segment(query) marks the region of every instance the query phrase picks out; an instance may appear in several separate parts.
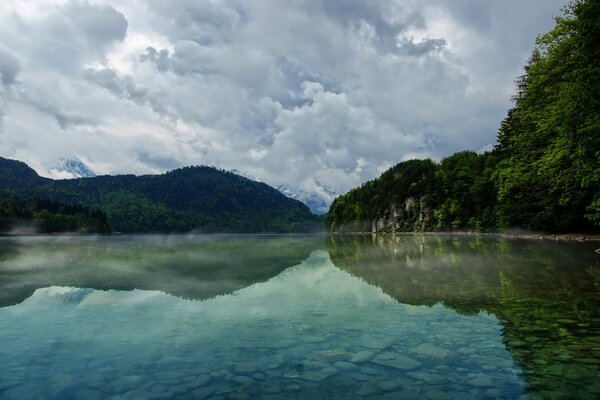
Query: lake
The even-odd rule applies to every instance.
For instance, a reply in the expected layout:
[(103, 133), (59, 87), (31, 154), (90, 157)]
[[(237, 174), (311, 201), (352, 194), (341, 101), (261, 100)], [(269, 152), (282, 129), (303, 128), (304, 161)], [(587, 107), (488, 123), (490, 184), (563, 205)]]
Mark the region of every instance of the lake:
[(0, 238), (0, 399), (373, 399), (592, 399), (600, 397), (600, 255), (594, 251), (600, 244), (500, 238), (494, 235), (300, 236), (175, 235), (171, 236), (47, 237)]

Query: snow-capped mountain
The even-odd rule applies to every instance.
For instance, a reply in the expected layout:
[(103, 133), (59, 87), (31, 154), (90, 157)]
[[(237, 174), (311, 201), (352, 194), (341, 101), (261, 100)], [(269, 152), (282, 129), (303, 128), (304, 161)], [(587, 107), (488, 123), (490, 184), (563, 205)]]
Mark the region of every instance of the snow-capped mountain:
[(279, 185), (274, 188), (276, 189), (287, 197), (289, 198), (296, 199), (297, 199), (297, 193), (286, 186), (284, 185)]
[(77, 157), (64, 157), (60, 158), (58, 162), (51, 168), (51, 172), (53, 176), (60, 178), (84, 178), (95, 177), (96, 173), (82, 161)]
[(257, 177), (253, 176), (246, 172), (241, 171), (238, 169), (232, 169), (227, 172), (229, 172), (238, 175), (250, 180), (258, 182), (262, 182)]
[(319, 215), (326, 214), (332, 201), (338, 196), (338, 193), (327, 186), (318, 181), (315, 181), (312, 190), (308, 190), (299, 188), (291, 188), (284, 185), (280, 185), (275, 188), (281, 192), (281, 193), (290, 198), (298, 200), (306, 204), (313, 213)]
[[(322, 215), (327, 213), (331, 202), (340, 194), (319, 181), (315, 181), (310, 185), (311, 189), (304, 189), (297, 187), (291, 187), (284, 185), (278, 185), (273, 187), (287, 197), (293, 199), (300, 201), (307, 205), (312, 213), (318, 215)], [(257, 182), (263, 182), (259, 179), (246, 172), (234, 169), (227, 171)]]

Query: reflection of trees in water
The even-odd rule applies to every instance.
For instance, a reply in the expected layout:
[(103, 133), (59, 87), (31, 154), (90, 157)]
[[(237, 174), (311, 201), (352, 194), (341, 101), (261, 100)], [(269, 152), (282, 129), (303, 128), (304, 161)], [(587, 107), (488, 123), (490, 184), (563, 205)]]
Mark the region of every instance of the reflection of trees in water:
[(336, 266), (380, 288), (399, 302), (418, 305), (432, 305), (440, 302), (459, 313), (470, 314), (484, 311), (495, 314), (503, 326), (504, 342), (516, 361), (523, 369), (532, 391), (543, 396), (575, 398), (591, 398), (600, 395), (600, 385), (597, 378), (600, 371), (600, 302), (599, 285), (600, 257), (593, 252), (595, 246), (583, 243), (500, 239), (496, 236), (416, 235), (376, 235), (333, 236), (326, 240), (326, 246)]
[(179, 297), (191, 299), (204, 299), (232, 292), (257, 282), (262, 282), (278, 274), (286, 268), (298, 264), (308, 257), (313, 250), (322, 247), (322, 239), (317, 236), (216, 236), (160, 236), (106, 237), (93, 240), (88, 237), (67, 239), (63, 238), (29, 241), (18, 239), (0, 241), (0, 301), (0, 306), (16, 304), (27, 298), (38, 288), (52, 286), (66, 286), (126, 290), (138, 289), (162, 291)]

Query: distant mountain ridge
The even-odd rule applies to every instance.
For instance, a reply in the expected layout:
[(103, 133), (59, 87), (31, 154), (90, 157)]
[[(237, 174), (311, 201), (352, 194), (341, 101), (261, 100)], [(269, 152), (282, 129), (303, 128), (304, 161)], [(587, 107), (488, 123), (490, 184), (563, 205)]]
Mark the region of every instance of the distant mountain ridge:
[(211, 167), (201, 166), (180, 168), (160, 175), (124, 175), (91, 177), (84, 179), (65, 179), (57, 180), (41, 177), (25, 163), (0, 157), (0, 197), (43, 198), (68, 204), (77, 204), (100, 209), (107, 214), (109, 223), (113, 231), (130, 233), (153, 232), (182, 232), (194, 230), (205, 232), (300, 232), (321, 230), (322, 222), (321, 218), (314, 216), (303, 203), (286, 197), (278, 191), (264, 183), (252, 181), (235, 174)]
[[(311, 212), (316, 215), (323, 215), (327, 213), (332, 202), (339, 194), (324, 184), (316, 180), (314, 190), (307, 190), (296, 187), (291, 187), (284, 185), (278, 185), (273, 187), (276, 189), (288, 198), (300, 201), (309, 207)], [(256, 182), (262, 182), (260, 179), (246, 172), (234, 169), (227, 171)]]
[(285, 185), (279, 185), (275, 188), (288, 197), (301, 201), (308, 206), (311, 211), (312, 212), (317, 215), (323, 215), (327, 213), (333, 200), (340, 194), (318, 181), (315, 181), (315, 188), (311, 191), (293, 187), (289, 187)]
[(54, 165), (52, 169), (58, 171), (56, 172), (65, 173), (69, 175), (73, 178), (88, 178), (97, 176), (95, 172), (88, 166), (76, 156), (70, 157), (61, 157), (58, 162)]

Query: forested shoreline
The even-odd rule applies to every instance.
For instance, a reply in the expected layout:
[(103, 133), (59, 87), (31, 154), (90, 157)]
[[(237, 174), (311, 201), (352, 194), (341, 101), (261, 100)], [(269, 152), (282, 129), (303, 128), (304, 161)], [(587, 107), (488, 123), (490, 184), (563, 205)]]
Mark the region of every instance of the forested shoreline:
[(0, 158), (0, 197), (24, 199), (47, 199), (53, 202), (99, 209), (106, 213), (108, 223), (114, 232), (127, 233), (198, 232), (256, 233), (267, 232), (280, 233), (321, 231), (322, 218), (311, 213), (307, 206), (297, 200), (289, 199), (275, 189), (263, 183), (250, 180), (235, 174), (212, 167), (198, 166), (181, 168), (158, 175), (122, 175), (56, 180), (41, 177), (24, 162)]
[(44, 199), (33, 198), (35, 199), (0, 198), (0, 234), (41, 233), (97, 233), (104, 234), (112, 232), (105, 213), (97, 209), (76, 205), (69, 205)]
[(463, 230), (494, 231), (514, 227), (550, 232), (598, 232), (600, 224), (600, 3), (586, 0), (575, 2), (565, 8), (563, 16), (559, 17), (553, 30), (538, 37), (537, 44), (526, 66), (524, 75), (518, 78), (514, 104), (499, 128), (498, 141), (493, 151), (480, 154), (470, 151), (456, 153), (437, 163), (431, 160), (411, 160), (397, 164), (379, 177), (339, 197), (333, 202), (325, 221), (327, 228), (334, 231), (428, 231)]

